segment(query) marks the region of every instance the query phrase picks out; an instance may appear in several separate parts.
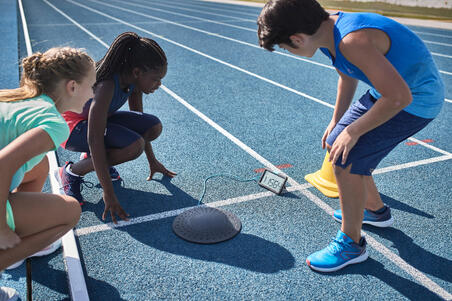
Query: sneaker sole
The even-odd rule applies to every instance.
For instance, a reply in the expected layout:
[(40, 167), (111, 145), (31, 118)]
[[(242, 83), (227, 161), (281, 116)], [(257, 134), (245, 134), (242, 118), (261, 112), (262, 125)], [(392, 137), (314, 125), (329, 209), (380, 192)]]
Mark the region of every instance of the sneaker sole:
[(367, 249), (363, 254), (353, 259), (346, 262), (339, 266), (332, 268), (321, 268), (313, 266), (307, 261), (308, 266), (312, 269), (316, 271), (323, 272), (333, 272), (341, 269), (351, 264), (361, 263), (362, 262), (368, 259), (369, 255), (368, 257)]
[[(62, 243), (61, 239), (59, 239), (59, 240), (53, 243), (47, 248), (43, 250), (37, 252), (29, 257), (36, 257), (45, 256), (55, 252), (57, 250), (61, 247)], [(13, 264), (6, 268), (6, 270), (9, 270), (14, 269), (22, 265), (25, 260), (23, 259)]]
[[(394, 220), (392, 216), (390, 216), (392, 217), (388, 220), (380, 222), (364, 221), (364, 219), (362, 223), (365, 224), (371, 225), (377, 227), (383, 228), (385, 227), (389, 227), (393, 224)], [(342, 223), (342, 220), (338, 218), (333, 215), (333, 219), (340, 223)]]
[(25, 260), (21, 260), (5, 268), (7, 270), (15, 269), (16, 268), (22, 265), (24, 261)]
[(45, 256), (55, 252), (57, 250), (61, 247), (62, 243), (61, 239), (58, 240), (50, 245), (49, 247), (45, 249), (35, 253), (29, 257), (36, 257)]

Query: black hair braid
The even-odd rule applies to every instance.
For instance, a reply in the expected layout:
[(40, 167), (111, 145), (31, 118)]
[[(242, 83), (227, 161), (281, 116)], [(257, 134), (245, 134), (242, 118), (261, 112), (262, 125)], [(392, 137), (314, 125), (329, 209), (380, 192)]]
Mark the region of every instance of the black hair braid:
[(161, 47), (153, 40), (148, 38), (142, 38), (133, 32), (126, 32), (119, 35), (111, 45), (105, 56), (101, 60), (96, 63), (96, 83), (107, 79), (111, 79), (115, 73), (130, 73), (133, 69), (138, 67), (144, 71), (146, 71), (164, 66), (167, 64), (167, 59), (165, 54)]

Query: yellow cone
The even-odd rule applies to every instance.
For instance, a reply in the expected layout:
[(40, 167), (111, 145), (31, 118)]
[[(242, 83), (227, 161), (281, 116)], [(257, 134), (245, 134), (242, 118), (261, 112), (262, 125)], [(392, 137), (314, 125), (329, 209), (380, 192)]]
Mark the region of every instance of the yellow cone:
[(327, 197), (336, 198), (339, 196), (338, 189), (331, 162), (329, 162), (329, 154), (327, 151), (321, 168), (321, 169), (314, 173), (309, 174), (305, 176), (305, 180), (307, 181), (315, 187)]

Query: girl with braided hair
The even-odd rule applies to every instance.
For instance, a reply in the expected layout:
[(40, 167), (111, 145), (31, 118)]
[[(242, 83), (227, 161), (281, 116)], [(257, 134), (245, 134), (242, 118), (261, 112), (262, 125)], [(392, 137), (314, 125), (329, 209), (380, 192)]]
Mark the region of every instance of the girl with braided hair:
[[(56, 149), (69, 136), (69, 129), (61, 114), (69, 110), (81, 112), (84, 104), (93, 94), (93, 86), (95, 82), (95, 63), (84, 51), (67, 47), (63, 48), (53, 48), (43, 53), (36, 53), (22, 60), (22, 74), (19, 88), (0, 91), (0, 173), (2, 177), (0, 183), (0, 212), (5, 212), (0, 215), (0, 271), (15, 264), (20, 263), (27, 257), (41, 252), (75, 226), (79, 219), (81, 210), (77, 200), (69, 196), (41, 193), (49, 170), (46, 152)], [(17, 295), (12, 289), (0, 288), (0, 299), (14, 300), (13, 296)], [(55, 250), (55, 248), (50, 250), (47, 254)]]
[[(81, 114), (73, 112), (65, 112), (64, 117), (68, 124), (71, 131), (69, 138), (62, 146), (69, 151), (82, 152), (81, 160), (75, 163), (69, 162), (59, 170), (65, 193), (74, 197), (82, 204), (84, 200), (80, 191), (84, 175), (95, 170), (103, 190), (103, 197), (105, 208), (102, 217), (103, 221), (110, 214), (112, 221), (116, 223), (116, 216), (128, 221), (128, 215), (121, 206), (113, 189), (112, 181), (120, 179), (114, 165), (133, 160), (145, 152), (149, 163), (150, 174), (147, 180), (151, 180), (156, 171), (173, 178), (176, 174), (166, 169), (155, 157), (150, 142), (156, 139), (161, 134), (162, 128), (161, 121), (154, 115), (143, 113), (142, 99), (144, 94), (152, 93), (159, 88), (161, 82), (167, 71), (167, 60), (164, 52), (156, 42), (148, 38), (141, 37), (132, 32), (126, 32), (121, 34), (114, 40), (106, 54), (96, 65), (96, 81), (94, 93), (94, 97), (87, 102)], [(130, 111), (117, 111), (128, 101)]]

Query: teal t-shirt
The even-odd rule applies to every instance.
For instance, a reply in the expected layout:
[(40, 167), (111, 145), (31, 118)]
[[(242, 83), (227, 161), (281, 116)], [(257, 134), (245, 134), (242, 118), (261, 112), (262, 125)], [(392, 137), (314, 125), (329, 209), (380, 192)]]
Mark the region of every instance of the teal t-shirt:
[[(54, 144), (54, 150), (69, 137), (69, 129), (65, 121), (61, 115), (57, 110), (51, 98), (44, 94), (37, 97), (13, 102), (0, 102), (0, 149), (2, 149), (19, 136), (31, 129), (36, 128), (40, 128), (47, 132)], [(45, 155), (45, 153), (35, 156), (18, 169), (14, 175), (10, 187), (10, 191), (19, 186), (25, 174), (41, 161)]]

